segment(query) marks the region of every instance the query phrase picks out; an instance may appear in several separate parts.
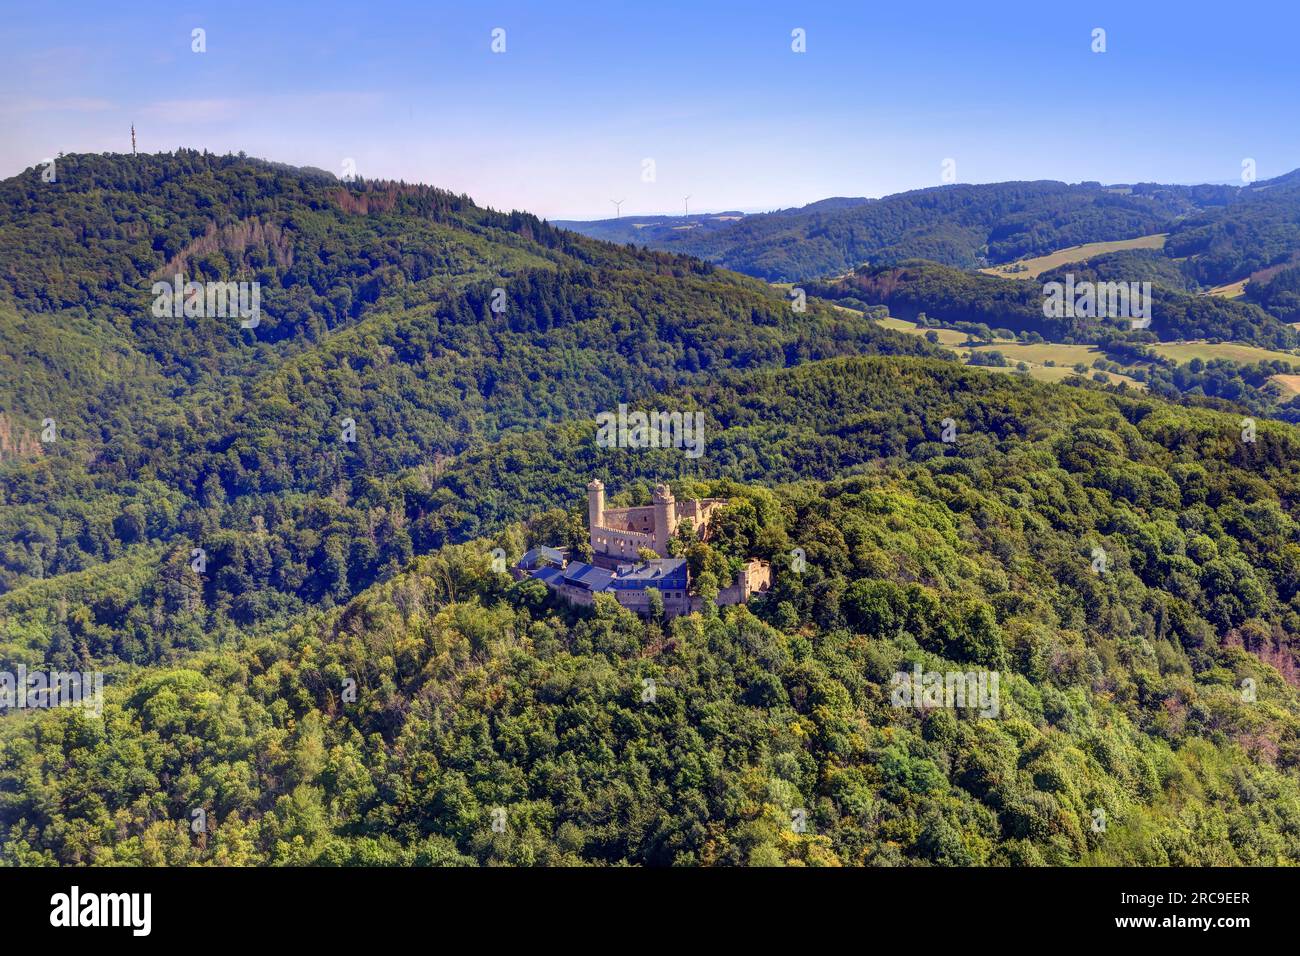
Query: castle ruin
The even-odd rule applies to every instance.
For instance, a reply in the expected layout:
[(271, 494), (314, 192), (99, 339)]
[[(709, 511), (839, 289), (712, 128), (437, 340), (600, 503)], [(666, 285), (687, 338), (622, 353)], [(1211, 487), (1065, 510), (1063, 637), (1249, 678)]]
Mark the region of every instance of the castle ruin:
[(699, 538), (706, 539), (711, 517), (717, 509), (727, 504), (727, 499), (692, 499), (678, 503), (668, 485), (659, 483), (653, 490), (651, 505), (626, 508), (605, 508), (605, 485), (599, 480), (593, 480), (587, 485), (589, 510), (588, 523), (590, 544), (594, 554), (616, 560), (637, 560), (639, 550), (647, 549), (666, 559), (669, 555), (668, 544), (682, 523), (690, 520)]
[[(588, 484), (590, 545), (594, 553), (592, 563), (570, 561), (568, 553), (551, 547), (534, 547), (514, 566), (515, 579), (534, 578), (571, 604), (591, 606), (599, 593), (611, 594), (621, 606), (647, 617), (653, 609), (651, 590), (658, 593), (666, 620), (704, 609), (703, 599), (691, 593), (689, 563), (683, 558), (669, 558), (669, 542), (683, 522), (690, 522), (702, 540), (706, 538), (714, 511), (728, 503), (726, 499), (693, 499), (678, 504), (666, 483), (655, 486), (650, 506), (606, 509), (603, 483), (595, 479)], [(771, 565), (752, 557), (742, 565), (733, 582), (719, 589), (715, 602), (719, 605), (742, 604), (771, 588)], [(645, 561), (638, 552), (652, 550), (659, 558)]]

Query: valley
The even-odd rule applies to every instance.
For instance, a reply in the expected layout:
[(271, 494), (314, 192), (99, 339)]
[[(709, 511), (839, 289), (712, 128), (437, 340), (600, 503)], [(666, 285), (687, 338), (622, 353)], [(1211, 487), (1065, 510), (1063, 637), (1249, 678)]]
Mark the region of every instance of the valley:
[[(778, 283), (682, 251), (613, 245), (432, 187), (334, 178), (248, 158), (184, 151), (136, 156), (66, 155), (57, 189), (34, 170), (0, 183), (7, 265), (0, 288), (1, 444), (0, 654), (5, 665), (103, 674), (102, 718), (62, 710), (0, 717), (0, 827), (6, 860), (24, 865), (1250, 865), (1300, 860), (1300, 679), (1290, 634), (1300, 629), (1296, 332), (1284, 322), (1285, 280), (1260, 301), (1211, 301), (1169, 271), (1156, 220), (1193, 214), (1197, 193), (1170, 188), (1120, 194), (1036, 184), (967, 190), (967, 199), (1065, 204), (1055, 232), (998, 246), (1033, 282), (917, 258)], [(1087, 316), (1045, 317), (1038, 285), (1069, 268), (1092, 281), (1118, 281), (1139, 265), (1156, 288), (1150, 330)], [(702, 534), (688, 521), (629, 566), (604, 569), (623, 594), (586, 593), (591, 536), (639, 541), (637, 528), (604, 527), (675, 499), (713, 503)], [(998, 716), (891, 706), (891, 673), (997, 674)], [(614, 413), (692, 422), (690, 444), (597, 440)], [(505, 572), (539, 547), (564, 555), (573, 578)], [(246, 312), (207, 308), (207, 290), (257, 282)], [(595, 482), (618, 491), (593, 525), (574, 491)], [(669, 606), (645, 582), (662, 565), (674, 574)], [(844, 201), (815, 214), (859, 215), (877, 204)], [(756, 220), (748, 216), (714, 223), (711, 242)], [(185, 835), (194, 807), (210, 822), (203, 841)], [(169, 308), (154, 309), (158, 281), (180, 288)], [(49, 281), (51, 247), (75, 283)], [(1090, 825), (1099, 807), (1117, 823), (1103, 834)], [(800, 812), (813, 826), (792, 834), (783, 821)], [(941, 249), (912, 233), (905, 251)]]
[[(916, 940), (916, 927), (1032, 946), (1063, 936), (1102, 946), (1145, 929), (1191, 929), (1236, 948), (1286, 933), (1300, 852), (1300, 127), (1289, 121), (1300, 11), (1268, 0), (1230, 17), (1216, 4), (998, 5), (745, 4), (447, 3), (101, 4), (8, 4), (0, 38), (0, 509), (0, 884), (13, 945), (192, 946), (198, 935), (263, 950), (367, 948), (408, 913), (505, 944), (612, 942), (637, 918), (685, 924), (703, 948), (776, 946), (775, 926), (802, 937), (842, 913), (867, 915), (869, 941)], [(752, 911), (727, 920), (700, 883), (740, 890)]]

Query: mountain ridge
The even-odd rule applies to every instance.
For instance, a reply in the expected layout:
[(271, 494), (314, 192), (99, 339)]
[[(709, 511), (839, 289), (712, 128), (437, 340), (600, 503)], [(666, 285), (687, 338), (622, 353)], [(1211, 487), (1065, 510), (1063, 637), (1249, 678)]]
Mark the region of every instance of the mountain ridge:
[[(1055, 385), (959, 364), (948, 350), (812, 296), (802, 305), (760, 281), (689, 257), (602, 243), (428, 187), (335, 180), (186, 150), (155, 157), (73, 157), (56, 189), (33, 172), (0, 185), (0, 369), (0, 587), (0, 667), (102, 672), (107, 684), (100, 718), (69, 708), (0, 715), (0, 861), (28, 865), (1284, 865), (1300, 860), (1300, 439), (1291, 425), (1261, 417), (1244, 435), (1240, 405), (1206, 408), (1081, 379)], [(644, 503), (660, 481), (683, 497), (726, 497), (707, 540), (676, 540), (698, 581), (756, 555), (773, 566), (773, 589), (754, 604), (658, 621), (603, 602), (575, 609), (499, 567), (539, 543), (580, 550), (586, 541), (583, 488), (595, 476), (624, 504)], [(701, 413), (705, 455), (597, 444), (593, 414), (620, 404)], [(180, 260), (198, 281), (262, 283), (263, 321), (151, 309), (154, 275)], [(998, 715), (898, 706), (890, 692), (901, 673), (998, 675)], [(49, 417), (58, 439), (37, 437)]]
[[(649, 230), (631, 231), (617, 220), (563, 221), (564, 227), (604, 238), (685, 252), (771, 281), (797, 281), (840, 274), (865, 264), (890, 264), (908, 258), (930, 258), (942, 264), (966, 268), (1005, 262), (1074, 245), (1128, 238), (1167, 230), (1184, 218), (1231, 205), (1236, 198), (1261, 196), (1273, 190), (1289, 191), (1300, 176), (1300, 170), (1244, 186), (1206, 184), (1189, 186), (1148, 183), (1102, 185), (1093, 181), (1070, 184), (1047, 179), (984, 184), (952, 184), (907, 191), (869, 200), (825, 200), (802, 207), (752, 215), (700, 235)], [(1032, 225), (1045, 197), (1058, 204), (1045, 218), (1057, 217), (1056, 226)], [(1069, 202), (1075, 222), (1059, 222), (1064, 202)], [(949, 218), (926, 217), (926, 209), (943, 209)]]

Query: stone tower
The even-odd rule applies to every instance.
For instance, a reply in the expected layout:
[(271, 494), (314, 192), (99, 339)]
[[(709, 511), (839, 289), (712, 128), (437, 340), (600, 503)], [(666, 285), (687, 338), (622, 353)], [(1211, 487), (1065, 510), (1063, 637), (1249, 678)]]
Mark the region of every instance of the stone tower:
[(589, 504), (589, 534), (594, 535), (597, 528), (604, 527), (604, 485), (600, 480), (594, 479), (587, 485)]
[(668, 545), (676, 529), (676, 509), (675, 500), (670, 487), (666, 484), (655, 485), (652, 497), (655, 521), (654, 534), (654, 550), (663, 557), (668, 555)]

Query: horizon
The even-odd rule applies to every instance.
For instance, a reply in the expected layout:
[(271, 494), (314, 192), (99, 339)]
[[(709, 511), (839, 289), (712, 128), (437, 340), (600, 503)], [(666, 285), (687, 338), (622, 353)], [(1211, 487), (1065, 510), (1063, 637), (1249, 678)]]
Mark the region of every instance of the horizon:
[[(74, 1), (6, 11), (0, 119), (0, 875), (19, 938), (75, 928), (181, 944), (193, 940), (197, 899), (220, 929), (274, 946), (364, 944), (409, 912), (491, 934), (504, 922), (565, 939), (615, 940), (586, 914), (627, 919), (637, 874), (735, 871), (738, 891), (785, 871), (761, 922), (814, 931), (834, 916), (816, 892), (828, 879), (897, 926), (961, 926), (977, 938), (1121, 938), (1136, 928), (1237, 932), (1281, 924), (1300, 838), (1300, 133), (1287, 117), (1300, 12), (1093, 0), (1082, 12), (1029, 4), (868, 5), (828, 0), (601, 6), (596, 0), (170, 5), (150, 0), (120, 12)], [(680, 882), (634, 907), (672, 930), (677, 897), (718, 902)], [(499, 893), (469, 871), (512, 875)]]
[[(692, 211), (689, 216), (712, 216), (736, 213), (753, 216), (800, 209), (820, 202), (836, 200), (874, 202), (911, 192), (955, 186), (986, 186), (1001, 185), (1011, 182), (1060, 182), (1067, 186), (1093, 182), (1107, 188), (1148, 184), (1185, 187), (1206, 186), (1240, 186), (1245, 184), (1239, 180), (1175, 182), (1078, 180), (1069, 181), (1038, 178), (1027, 180), (993, 180), (985, 182), (963, 182), (925, 186), (874, 196), (839, 195), (822, 197), (800, 206), (704, 208)], [(290, 164), (269, 156), (255, 156), (243, 151), (218, 152), (206, 149), (210, 155), (237, 156), (242, 152), (247, 160), (292, 167), (298, 170), (314, 170), (329, 173), (342, 182), (337, 174), (314, 163)], [(630, 211), (622, 214), (622, 218), (688, 218), (683, 213), (666, 211)], [(595, 222), (611, 220), (616, 217), (596, 215), (588, 217), (558, 215), (538, 217), (550, 222)], [(365, 176), (360, 179), (378, 182), (399, 182), (432, 188), (447, 189), (441, 183)], [(81, 155), (131, 156), (129, 152), (110, 150), (100, 152), (80, 150), (62, 154), (58, 158)], [(476, 205), (502, 212), (515, 211), (529, 213), (534, 212), (526, 208), (490, 206), (471, 194), (467, 194)], [(181, 145), (169, 150), (151, 151), (144, 155), (167, 156), (185, 150), (204, 152), (204, 148)], [(1300, 171), (1299, 166), (1254, 182), (1264, 182)], [(41, 166), (37, 163), (17, 171), (6, 179), (33, 172)]]
[[(122, 13), (73, 2), (51, 36), (48, 14), (16, 7), (0, 46), (11, 72), (0, 88), (0, 110), (11, 132), (0, 146), (0, 176), (9, 177), (57, 153), (128, 151), (133, 123), (144, 153), (191, 148), (256, 155), (337, 174), (351, 161), (362, 178), (427, 182), (495, 208), (527, 210), (550, 220), (613, 219), (617, 199), (625, 216), (677, 215), (687, 199), (700, 212), (789, 210), (830, 197), (874, 198), (942, 184), (946, 160), (958, 184), (1037, 180), (1186, 184), (1234, 182), (1248, 158), (1266, 180), (1300, 166), (1300, 132), (1276, 119), (1274, 90), (1294, 87), (1288, 40), (1300, 16), (1282, 4), (1264, 6), (1254, 18), (1215, 18), (1218, 7), (1194, 2), (1178, 18), (1117, 3), (1099, 3), (1085, 14), (1006, 3), (993, 30), (988, 15), (945, 0), (919, 25), (908, 10), (865, 11), (845, 3), (692, 6), (672, 1), (649, 14), (585, 3), (543, 12), (512, 1), (483, 10), (429, 9), (407, 2), (380, 3), (365, 22), (351, 22), (335, 0), (312, 7), (308, 26), (295, 8), (266, 9), (243, 1), (215, 9), (179, 11), (156, 2)], [(1210, 37), (1191, 13), (1200, 10), (1216, 25)], [(1092, 52), (1097, 28), (1105, 30), (1105, 53)]]

